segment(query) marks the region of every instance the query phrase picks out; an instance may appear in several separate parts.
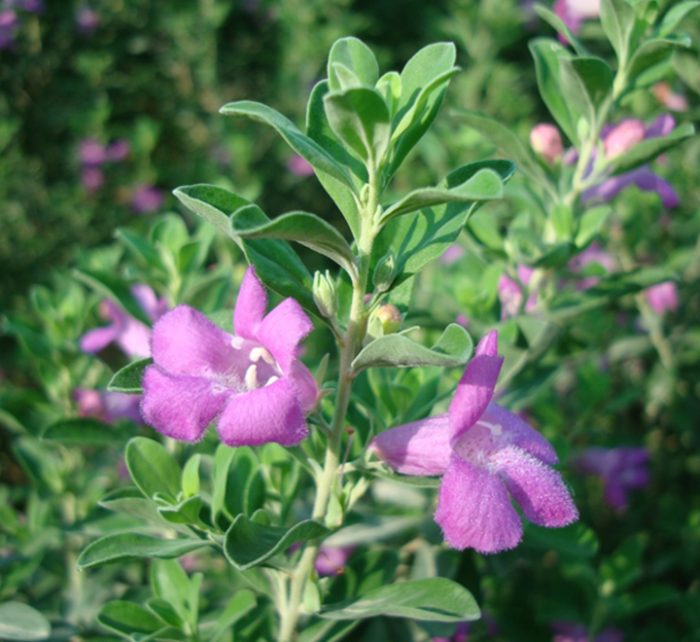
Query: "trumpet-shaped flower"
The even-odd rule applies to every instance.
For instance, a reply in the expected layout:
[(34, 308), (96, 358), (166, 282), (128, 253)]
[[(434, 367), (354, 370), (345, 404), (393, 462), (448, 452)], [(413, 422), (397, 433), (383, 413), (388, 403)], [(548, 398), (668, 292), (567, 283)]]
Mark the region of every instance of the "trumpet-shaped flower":
[(295, 300), (287, 298), (266, 315), (267, 295), (251, 267), (246, 274), (240, 289), (233, 317), (234, 335), (228, 334), (195, 309), (182, 304), (165, 315), (154, 326), (152, 337), (152, 353), (154, 364), (146, 369), (143, 379), (144, 396), (141, 409), (144, 420), (160, 432), (178, 440), (195, 441), (202, 437), (208, 425), (218, 416), (218, 432), (223, 442), (231, 446), (256, 445), (272, 442), (288, 445), (295, 445), (307, 435), (304, 413), (316, 404), (317, 390), (313, 376), (297, 357), (297, 345), (312, 330), (312, 323)]
[[(84, 352), (93, 353), (98, 352), (114, 341), (130, 358), (141, 358), (150, 356), (150, 329), (147, 325), (131, 316), (121, 307), (112, 301), (104, 300), (100, 307), (100, 314), (111, 322), (109, 325), (93, 329), (82, 336), (80, 340), (80, 347)], [(151, 288), (144, 284), (136, 284), (131, 289), (132, 294), (152, 321), (157, 321), (167, 309), (167, 302), (163, 299), (159, 299)]]
[(442, 529), (447, 543), (455, 549), (473, 548), (482, 553), (494, 553), (515, 547), (521, 540), (523, 531), (520, 517), (511, 503), (511, 498), (518, 503), (527, 519), (541, 526), (560, 527), (575, 521), (579, 516), (561, 476), (550, 466), (558, 460), (548, 441), (522, 419), (491, 401), (503, 360), (497, 353), (497, 333), (493, 330), (482, 339), (458, 386), (447, 413), (397, 427), (380, 434), (373, 442), (373, 447), (384, 460), (399, 473), (424, 476), (442, 475), (435, 519)]

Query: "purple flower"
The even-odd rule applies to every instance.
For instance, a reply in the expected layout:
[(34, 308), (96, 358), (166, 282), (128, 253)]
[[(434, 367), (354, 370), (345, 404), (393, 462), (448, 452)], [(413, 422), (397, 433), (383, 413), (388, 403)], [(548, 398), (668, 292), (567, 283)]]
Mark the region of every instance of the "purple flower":
[[(598, 243), (595, 242), (590, 245), (582, 252), (571, 259), (568, 264), (569, 269), (578, 273), (582, 272), (590, 265), (598, 265), (606, 270), (606, 272), (611, 272), (616, 268), (616, 263), (612, 255), (602, 248)], [(595, 286), (601, 280), (596, 276), (586, 276), (578, 281), (577, 288), (585, 290)]]
[(310, 163), (302, 157), (298, 155), (294, 155), (287, 161), (287, 167), (291, 173), (299, 177), (306, 177), (314, 175), (314, 170)]
[(457, 549), (473, 548), (482, 553), (493, 553), (516, 547), (522, 537), (522, 523), (510, 500), (517, 501), (527, 519), (542, 526), (553, 527), (565, 526), (578, 518), (577, 510), (561, 477), (551, 466), (558, 459), (550, 443), (518, 416), (491, 402), (503, 359), (497, 355), (497, 331), (491, 331), (482, 338), (460, 381), (447, 413), (390, 429), (374, 439), (373, 448), (393, 468), (403, 474), (425, 476), (442, 475), (435, 519), (442, 529), (447, 543)]
[[(552, 642), (589, 642), (589, 638), (585, 627), (577, 623), (565, 621), (561, 621), (552, 623), (552, 628), (555, 634), (553, 638)], [(594, 638), (592, 642), (623, 642), (624, 637), (622, 632), (617, 629), (610, 628), (603, 631)]]
[(161, 190), (149, 185), (142, 185), (137, 187), (132, 196), (131, 203), (132, 209), (137, 213), (141, 214), (154, 212), (162, 206), (164, 201), (164, 196)]
[[(655, 192), (661, 197), (664, 207), (671, 208), (680, 205), (680, 199), (669, 183), (655, 174), (645, 165), (626, 173), (605, 179), (599, 184), (585, 191), (582, 195), (582, 202), (597, 201), (607, 202), (611, 200), (627, 187), (633, 185), (644, 191)], [(626, 120), (606, 131), (603, 137), (607, 157), (612, 158), (630, 149), (640, 140), (668, 135), (673, 129), (675, 124), (674, 120), (670, 115), (666, 114), (659, 117), (649, 125), (645, 127), (640, 121)]]
[(80, 143), (78, 152), (80, 163), (84, 166), (97, 166), (101, 165), (107, 161), (106, 147), (94, 138), (85, 138)]
[(127, 419), (139, 423), (141, 419), (139, 409), (140, 397), (122, 393), (80, 388), (75, 390), (74, 397), (78, 406), (79, 415), (83, 417), (93, 417), (111, 423), (123, 419)]
[(547, 163), (553, 164), (559, 160), (562, 156), (564, 151), (563, 144), (559, 131), (554, 125), (546, 123), (540, 123), (533, 128), (530, 133), (530, 142), (531, 146), (535, 152), (544, 158)]
[[(498, 294), (501, 305), (501, 319), (505, 319), (516, 315), (520, 312), (523, 296), (522, 286), (516, 281), (505, 274), (502, 274), (499, 280), (498, 287)], [(518, 278), (523, 285), (527, 286), (531, 280), (534, 270), (524, 265), (518, 265), (517, 270)], [(525, 306), (525, 311), (530, 312), (536, 308), (537, 304), (537, 295), (534, 291), (529, 296)]]
[(649, 468), (649, 452), (644, 448), (633, 447), (605, 448), (594, 447), (585, 450), (572, 460), (571, 464), (574, 469), (583, 473), (595, 475), (602, 479), (604, 486), (604, 499), (613, 508), (618, 511), (622, 511), (626, 509), (628, 501), (628, 491), (643, 488), (648, 485), (650, 477)]
[[(150, 355), (150, 340), (151, 330), (145, 324), (129, 315), (122, 307), (109, 300), (104, 300), (101, 305), (100, 311), (103, 317), (111, 321), (110, 325), (91, 330), (80, 338), (80, 347), (84, 352), (93, 353), (98, 352), (114, 341), (130, 358), (144, 358)], [(157, 321), (167, 310), (167, 304), (164, 299), (158, 299), (152, 289), (143, 283), (131, 287), (132, 294), (142, 308), (153, 322)]]
[(439, 260), (443, 264), (448, 266), (453, 264), (459, 261), (465, 253), (464, 248), (456, 243), (449, 246), (442, 255)]
[(186, 305), (180, 305), (162, 317), (153, 329), (152, 348), (154, 364), (146, 369), (143, 380), (144, 393), (142, 412), (145, 421), (160, 432), (178, 440), (195, 441), (201, 438), (210, 422), (218, 416), (218, 432), (223, 442), (231, 446), (256, 445), (272, 442), (288, 445), (298, 444), (308, 434), (304, 413), (316, 404), (317, 388), (311, 373), (297, 358), (298, 343), (312, 330), (312, 322), (293, 298), (287, 298), (265, 316), (268, 296), (250, 267), (241, 286), (233, 317), (234, 336), (222, 330), (201, 313)]
[(667, 82), (659, 82), (652, 88), (652, 92), (657, 100), (665, 107), (672, 111), (682, 112), (687, 111), (689, 106), (687, 98), (681, 94), (675, 93)]
[(15, 35), (19, 25), (16, 12), (11, 10), (0, 11), (0, 50), (9, 49), (14, 43)]
[(85, 191), (89, 194), (94, 194), (102, 187), (105, 181), (105, 176), (103, 171), (98, 167), (85, 167), (81, 172), (81, 182)]
[(117, 139), (107, 146), (104, 151), (106, 161), (117, 163), (122, 162), (128, 158), (130, 151), (129, 143), (124, 139)]
[(678, 293), (676, 284), (671, 281), (666, 281), (650, 287), (645, 290), (645, 296), (647, 301), (652, 308), (658, 315), (662, 315), (669, 311), (673, 311), (677, 310), (679, 303)]
[(44, 5), (42, 0), (15, 0), (14, 5), (15, 7), (30, 13), (41, 13), (44, 9)]
[(76, 11), (75, 21), (79, 31), (86, 35), (91, 35), (98, 27), (100, 23), (100, 17), (98, 13), (88, 6), (83, 6)]
[(316, 571), (319, 576), (334, 576), (342, 573), (346, 563), (351, 554), (354, 549), (353, 547), (339, 547), (321, 546), (317, 557), (315, 561), (315, 567)]
[[(584, 20), (598, 17), (600, 13), (600, 0), (556, 0), (554, 7), (554, 11), (564, 22), (569, 28), (573, 34), (577, 34), (580, 30)], [(559, 37), (563, 40), (563, 35)]]
[(470, 624), (467, 622), (462, 622), (457, 625), (454, 633), (449, 638), (441, 637), (435, 637), (431, 639), (431, 642), (468, 642), (469, 636), (469, 632)]

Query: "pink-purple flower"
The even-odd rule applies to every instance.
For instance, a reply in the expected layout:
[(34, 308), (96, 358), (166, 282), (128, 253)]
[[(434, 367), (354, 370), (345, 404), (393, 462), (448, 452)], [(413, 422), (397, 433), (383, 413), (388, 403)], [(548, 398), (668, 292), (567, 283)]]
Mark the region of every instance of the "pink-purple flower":
[(593, 447), (585, 450), (571, 460), (572, 468), (580, 472), (597, 476), (603, 481), (605, 501), (614, 509), (618, 511), (623, 511), (627, 508), (629, 491), (646, 487), (650, 481), (649, 462), (649, 453), (645, 448), (635, 447), (602, 448)]
[(101, 390), (79, 388), (74, 391), (74, 398), (78, 406), (79, 415), (83, 417), (93, 417), (109, 423), (125, 419), (140, 423), (141, 419), (139, 410), (140, 396)]
[[(577, 623), (566, 621), (561, 621), (552, 623), (552, 628), (555, 634), (551, 642), (591, 642), (587, 630), (583, 625)], [(624, 637), (622, 632), (617, 629), (610, 628), (604, 630), (593, 638), (592, 642), (623, 642)]]
[(308, 432), (304, 414), (316, 404), (317, 389), (313, 376), (298, 358), (298, 344), (312, 330), (312, 322), (295, 299), (287, 298), (266, 315), (267, 295), (251, 267), (246, 274), (240, 289), (233, 316), (233, 335), (218, 327), (200, 312), (183, 304), (164, 315), (154, 326), (152, 338), (152, 353), (154, 364), (146, 369), (143, 380), (142, 416), (146, 422), (165, 435), (184, 441), (196, 441), (202, 437), (208, 425), (218, 417), (217, 428), (222, 441), (230, 446), (255, 445), (273, 442), (288, 446), (299, 443)]
[(291, 173), (299, 177), (306, 177), (314, 175), (314, 170), (311, 164), (299, 155), (294, 155), (288, 160), (287, 165), (288, 168)]
[(554, 11), (563, 21), (568, 27), (573, 34), (577, 34), (580, 30), (584, 20), (598, 17), (600, 13), (600, 0), (556, 0), (554, 7)]
[[(498, 285), (498, 295), (501, 305), (501, 318), (504, 319), (516, 316), (520, 311), (524, 295), (523, 290), (523, 286), (528, 286), (534, 272), (533, 268), (520, 264), (517, 268), (517, 273), (520, 283), (505, 274), (501, 275)], [(533, 292), (528, 297), (524, 310), (527, 312), (533, 311), (537, 305), (537, 293)]]
[(341, 547), (321, 546), (315, 561), (315, 569), (318, 575), (323, 577), (328, 576), (334, 576), (342, 573), (347, 562), (355, 547)]
[[(110, 300), (104, 300), (100, 306), (101, 315), (111, 322), (109, 325), (93, 329), (84, 334), (80, 340), (80, 347), (84, 352), (95, 353), (103, 349), (113, 342), (117, 344), (125, 354), (132, 358), (144, 358), (150, 356), (150, 340), (151, 330), (147, 325), (131, 316), (118, 304)], [(157, 297), (153, 290), (145, 284), (132, 285), (131, 292), (133, 296), (150, 319), (155, 323), (166, 311), (168, 306), (165, 300)]]
[[(601, 247), (597, 242), (593, 242), (584, 250), (569, 261), (568, 266), (573, 272), (582, 273), (589, 272), (592, 267), (596, 265), (602, 268), (609, 273), (613, 271), (616, 267), (616, 262), (612, 255)], [(597, 276), (584, 276), (576, 283), (579, 289), (585, 290), (595, 286), (601, 279)]]
[(0, 11), (0, 50), (11, 48), (14, 43), (16, 33), (19, 27), (19, 23), (17, 15), (14, 10), (9, 9), (9, 10)]
[(662, 315), (667, 312), (677, 310), (679, 305), (679, 300), (677, 286), (673, 281), (664, 281), (648, 288), (644, 291), (645, 297), (650, 306), (658, 315)]
[(538, 154), (549, 164), (553, 164), (559, 160), (562, 156), (564, 151), (563, 144), (559, 131), (554, 125), (547, 123), (539, 123), (530, 131), (530, 143), (532, 148)]
[(155, 187), (150, 185), (140, 185), (134, 190), (131, 200), (131, 206), (134, 212), (141, 214), (150, 213), (156, 211), (161, 208), (164, 202), (164, 196), (162, 191)]
[[(642, 190), (658, 193), (662, 200), (664, 207), (671, 208), (680, 205), (680, 199), (669, 183), (652, 172), (646, 164), (633, 170), (619, 175), (607, 178), (597, 185), (585, 191), (582, 195), (582, 202), (607, 202), (611, 200), (627, 187), (633, 185)], [(603, 135), (603, 141), (606, 152), (606, 157), (613, 158), (630, 150), (638, 143), (645, 139), (666, 136), (672, 131), (675, 125), (674, 119), (668, 113), (660, 116), (646, 127), (640, 120), (627, 119), (615, 126), (607, 128)]]
[(447, 544), (456, 549), (472, 548), (483, 553), (494, 553), (515, 547), (521, 541), (523, 530), (521, 520), (510, 499), (518, 503), (527, 519), (541, 526), (558, 527), (568, 525), (579, 517), (568, 490), (561, 477), (551, 466), (557, 462), (557, 456), (549, 442), (518, 416), (491, 402), (503, 359), (497, 353), (497, 331), (491, 331), (482, 338), (460, 381), (447, 413), (390, 429), (374, 439), (373, 448), (392, 468), (403, 474), (425, 476), (442, 475), (435, 520), (442, 528)]

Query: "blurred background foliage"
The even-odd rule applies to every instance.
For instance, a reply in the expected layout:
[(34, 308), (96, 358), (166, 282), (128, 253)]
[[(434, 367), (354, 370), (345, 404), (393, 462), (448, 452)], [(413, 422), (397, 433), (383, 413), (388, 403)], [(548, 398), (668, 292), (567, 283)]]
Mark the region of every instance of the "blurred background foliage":
[[(177, 208), (170, 190), (179, 185), (208, 181), (233, 188), (273, 215), (291, 209), (305, 209), (343, 225), (320, 186), (293, 163), (292, 155), (267, 128), (218, 116), (218, 107), (231, 100), (252, 99), (267, 103), (303, 124), (306, 95), (323, 73), (328, 47), (340, 36), (354, 34), (374, 48), (383, 69), (398, 68), (421, 46), (437, 40), (455, 40), (462, 72), (453, 80), (440, 118), (394, 181), (397, 193), (441, 179), (453, 166), (494, 155), (493, 145), (453, 115), (453, 108), (476, 109), (506, 123), (525, 142), (534, 123), (551, 120), (538, 95), (527, 40), (554, 32), (537, 18), (530, 3), (511, 0), (406, 0), (190, 0), (179, 2), (124, 0), (5, 2), (0, 37), (0, 305), (5, 316), (0, 346), (0, 600), (19, 599), (39, 608), (52, 622), (54, 639), (105, 637), (94, 618), (106, 599), (127, 595), (136, 600), (148, 594), (143, 566), (135, 564), (76, 577), (75, 557), (88, 538), (125, 526), (96, 504), (104, 493), (119, 486), (119, 449), (139, 428), (128, 421), (114, 443), (83, 449), (70, 445), (50, 446), (38, 439), (48, 425), (77, 413), (75, 389), (103, 387), (125, 359), (115, 348), (95, 358), (78, 350), (79, 336), (101, 323), (97, 307), (106, 292), (73, 275), (73, 270), (117, 274), (124, 284), (148, 283), (172, 305), (184, 300), (210, 313), (230, 306), (244, 266), (239, 252), (186, 216), (187, 228), (168, 212)], [(615, 511), (603, 501), (601, 479), (565, 470), (582, 514), (582, 528), (561, 539), (541, 532), (528, 533), (523, 548), (494, 558), (434, 549), (428, 560), (469, 586), (488, 616), (472, 628), (470, 640), (539, 641), (552, 638), (552, 621), (583, 622), (592, 639), (606, 627), (615, 626), (631, 641), (700, 640), (700, 434), (700, 209), (700, 142), (696, 137), (665, 156), (658, 169), (681, 195), (681, 206), (665, 212), (656, 195), (630, 190), (615, 201), (615, 219), (600, 241), (609, 249), (624, 246), (637, 265), (670, 267), (678, 277), (680, 306), (663, 319), (677, 365), (673, 376), (661, 365), (631, 297), (621, 297), (575, 317), (540, 364), (521, 376), (507, 399), (555, 442), (563, 462), (586, 446), (645, 446), (651, 453), (651, 484), (632, 495), (626, 512)], [(500, 321), (497, 283), (505, 265), (479, 250), (473, 236), (462, 235), (467, 254), (448, 264), (433, 264), (418, 280), (413, 318), (441, 327), (464, 313), (477, 331)], [(675, 57), (665, 80), (688, 103), (679, 117), (692, 123), (699, 114), (698, 14), (683, 22), (695, 45)], [(402, 374), (401, 387), (378, 379), (366, 383), (389, 422), (405, 396), (433, 380), (429, 376)], [(357, 640), (422, 640), (441, 633), (378, 618), (358, 629)], [(517, 212), (528, 181), (517, 176), (506, 200), (480, 212), (504, 224)], [(205, 609), (219, 606), (232, 571), (208, 564)], [(654, 92), (644, 91), (629, 98), (629, 112), (646, 121), (665, 109)], [(307, 355), (309, 364), (319, 359), (330, 340), (320, 335)], [(518, 344), (517, 329), (506, 325), (505, 343)], [(583, 27), (594, 42), (600, 28), (592, 21)], [(437, 545), (440, 536), (432, 531), (425, 538)]]

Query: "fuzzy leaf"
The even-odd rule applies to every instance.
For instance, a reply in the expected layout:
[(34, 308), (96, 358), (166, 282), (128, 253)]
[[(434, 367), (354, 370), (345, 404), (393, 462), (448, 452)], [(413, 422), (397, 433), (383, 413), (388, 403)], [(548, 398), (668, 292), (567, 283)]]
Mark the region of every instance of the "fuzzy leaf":
[(119, 392), (133, 394), (141, 394), (143, 391), (141, 383), (144, 371), (153, 361), (150, 357), (132, 362), (119, 370), (112, 376), (107, 386), (107, 390), (113, 392)]
[(166, 495), (173, 499), (180, 493), (180, 481), (181, 473), (180, 468), (173, 457), (159, 442), (143, 437), (134, 437), (127, 445), (125, 451), (125, 459), (128, 469), (133, 481), (146, 497), (151, 498), (157, 494)]

